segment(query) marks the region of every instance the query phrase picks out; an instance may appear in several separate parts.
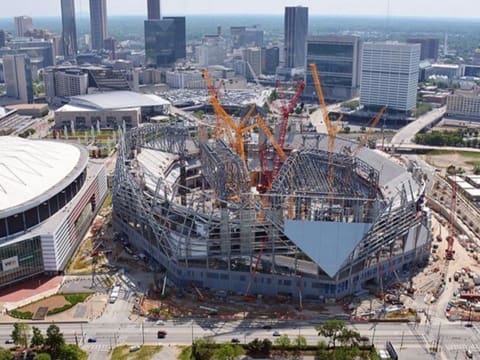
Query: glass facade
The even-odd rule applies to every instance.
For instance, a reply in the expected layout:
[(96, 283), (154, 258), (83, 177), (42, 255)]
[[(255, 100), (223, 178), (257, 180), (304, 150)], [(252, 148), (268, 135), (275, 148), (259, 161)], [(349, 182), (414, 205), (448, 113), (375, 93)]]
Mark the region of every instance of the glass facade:
[(17, 281), (31, 277), (38, 274), (43, 273), (44, 268), (41, 243), (41, 238), (39, 236), (25, 240), (0, 246), (0, 263), (1, 267), (0, 276), (0, 287), (4, 286)]
[(159, 66), (168, 66), (174, 64), (178, 59), (182, 59), (186, 57), (186, 25), (184, 17), (165, 17), (161, 20), (148, 20), (144, 22), (145, 30), (145, 43), (146, 59), (148, 64)]

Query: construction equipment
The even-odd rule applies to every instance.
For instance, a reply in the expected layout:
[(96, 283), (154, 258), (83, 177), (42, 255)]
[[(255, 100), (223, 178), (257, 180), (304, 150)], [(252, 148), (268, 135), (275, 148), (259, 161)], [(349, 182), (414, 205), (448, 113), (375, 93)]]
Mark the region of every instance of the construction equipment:
[[(305, 88), (305, 81), (300, 81), (297, 85), (296, 91), (294, 95), (290, 100), (287, 105), (283, 105), (281, 110), (282, 114), (282, 121), (280, 125), (279, 139), (278, 142), (279, 146), (283, 149), (284, 148), (288, 127), (288, 122), (290, 114), (295, 110), (298, 101), (302, 95)], [(272, 175), (273, 179), (276, 177), (280, 169), (281, 163), (281, 158), (279, 153), (277, 151), (274, 161), (273, 173)]]
[(372, 120), (369, 125), (369, 127), (364, 134), (360, 140), (359, 144), (358, 145), (355, 149), (352, 154), (352, 156), (356, 156), (361, 149), (368, 143), (369, 138), (378, 124), (382, 117), (387, 107), (385, 106), (380, 110)]
[(327, 129), (328, 141), (328, 150), (330, 154), (329, 161), (329, 171), (328, 178), (330, 186), (329, 198), (332, 199), (333, 193), (334, 171), (335, 171), (333, 162), (334, 162), (332, 155), (335, 149), (335, 139), (338, 132), (337, 126), (332, 123), (330, 119), (328, 110), (321, 85), (320, 76), (315, 63), (311, 63), (310, 68), (316, 91), (319, 103), (322, 107), (323, 117), (324, 122)]
[(202, 303), (205, 299), (204, 296), (198, 288), (193, 284), (192, 285), (192, 286), (197, 294), (197, 299), (198, 301), (202, 301)]
[(447, 247), (445, 253), (445, 258), (448, 262), (448, 260), (453, 260), (454, 255), (456, 251), (453, 249), (454, 241), (456, 233), (456, 223), (455, 225), (456, 220), (457, 198), (457, 180), (456, 173), (453, 174), (452, 189), (451, 205), (450, 208), (449, 229), (448, 234), (446, 239), (447, 241)]

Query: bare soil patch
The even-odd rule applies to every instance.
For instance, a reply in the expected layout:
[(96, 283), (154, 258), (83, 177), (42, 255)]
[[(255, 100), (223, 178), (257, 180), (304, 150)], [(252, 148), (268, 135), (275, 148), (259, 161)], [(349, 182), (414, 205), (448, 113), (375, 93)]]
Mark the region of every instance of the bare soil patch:
[(48, 307), (49, 310), (62, 307), (66, 305), (70, 304), (65, 298), (63, 295), (56, 295), (39, 301), (18, 309), (16, 310), (23, 312), (30, 312), (34, 314), (35, 314), (37, 310), (41, 307)]

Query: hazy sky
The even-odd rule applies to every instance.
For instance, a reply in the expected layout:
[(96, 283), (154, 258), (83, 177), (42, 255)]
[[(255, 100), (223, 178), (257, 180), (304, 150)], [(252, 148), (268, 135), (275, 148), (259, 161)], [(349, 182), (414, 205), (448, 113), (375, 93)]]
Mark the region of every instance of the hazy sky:
[[(164, 14), (282, 14), (284, 6), (304, 5), (310, 7), (310, 14), (341, 15), (367, 15), (386, 16), (389, 7), (391, 16), (459, 17), (480, 19), (480, 0), (290, 0), (176, 0), (162, 0), (162, 10)], [(0, 17), (11, 17), (19, 15), (42, 16), (60, 16), (60, 0), (0, 0), (1, 4)], [(146, 0), (108, 0), (108, 15), (144, 15), (146, 11)], [(77, 12), (88, 13), (88, 0), (76, 0)]]

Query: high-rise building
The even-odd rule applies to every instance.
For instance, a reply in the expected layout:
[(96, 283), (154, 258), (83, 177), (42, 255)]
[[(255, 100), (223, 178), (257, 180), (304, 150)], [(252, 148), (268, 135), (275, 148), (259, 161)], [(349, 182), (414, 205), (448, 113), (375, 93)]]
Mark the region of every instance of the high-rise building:
[(260, 29), (255, 26), (254, 27), (238, 26), (234, 26), (230, 28), (230, 35), (232, 47), (237, 49), (243, 47), (264, 47), (264, 30)]
[(305, 96), (311, 96), (316, 97), (314, 84), (309, 67), (309, 63), (315, 63), (320, 74), (325, 98), (329, 100), (344, 101), (352, 98), (358, 96), (360, 84), (360, 76), (361, 40), (355, 36), (309, 36), (307, 39), (307, 50), (306, 88), (304, 92)]
[(33, 29), (33, 22), (31, 17), (25, 16), (14, 17), (15, 31), (15, 33), (17, 37), (21, 37), (25, 36), (25, 34)]
[(77, 53), (77, 35), (76, 31), (75, 8), (75, 0), (61, 0), (62, 24), (62, 33), (63, 51), (63, 55), (67, 58), (74, 58)]
[(4, 47), (6, 43), (6, 34), (4, 30), (0, 30), (0, 48)]
[(227, 50), (226, 41), (221, 35), (205, 35), (201, 45), (197, 47), (196, 51), (197, 51), (199, 65), (203, 67), (213, 65), (218, 65), (223, 64), (226, 57)]
[(68, 97), (87, 94), (88, 86), (88, 74), (84, 71), (77, 68), (48, 68), (45, 72), (44, 80), (45, 86), (45, 92), (47, 97), (50, 101), (56, 97)]
[(277, 67), (279, 66), (280, 60), (280, 51), (279, 47), (271, 47), (269, 48), (265, 48), (264, 50), (264, 54), (263, 59), (264, 63), (263, 67), (264, 69), (264, 73), (267, 75), (274, 75), (276, 72)]
[(285, 67), (290, 68), (297, 68), (305, 66), (306, 54), (306, 41), (308, 30), (308, 7), (297, 6), (297, 7), (285, 7), (284, 30), (285, 62)]
[(262, 48), (247, 48), (242, 50), (242, 58), (244, 62), (245, 60), (246, 66), (246, 75), (247, 79), (255, 79), (263, 73), (262, 62)]
[(30, 59), (34, 59), (38, 64), (40, 68), (44, 68), (48, 66), (54, 66), (54, 53), (53, 46), (52, 42), (48, 41), (31, 39), (14, 39), (9, 42), (7, 47), (0, 49), (0, 57), (7, 55), (23, 54), (27, 55)]
[(3, 57), (3, 62), (5, 82), (7, 91), (7, 96), (20, 100), (26, 103), (33, 103), (33, 92), (32, 75), (30, 65), (30, 59), (24, 54), (18, 54), (16, 55), (7, 55)]
[(148, 0), (147, 4), (148, 10), (148, 19), (151, 20), (160, 20), (161, 18), (161, 9), (160, 0)]
[(93, 50), (104, 50), (104, 40), (108, 37), (107, 26), (107, 13), (106, 0), (90, 0), (90, 16), (91, 38), (91, 45)]
[(110, 37), (106, 39), (105, 38), (104, 44), (105, 50), (107, 50), (110, 54), (110, 58), (111, 60), (115, 60), (116, 58), (116, 40), (114, 37)]
[(147, 20), (144, 22), (145, 30), (145, 51), (147, 64), (158, 66), (170, 66), (178, 60), (186, 58), (186, 24), (185, 17), (165, 17), (160, 20)]
[(420, 60), (432, 60), (436, 61), (438, 59), (439, 49), (440, 40), (437, 38), (417, 37), (407, 38), (407, 43), (412, 44), (421, 44), (421, 51)]
[(384, 43), (364, 43), (362, 53), (362, 64), (360, 90), (360, 104), (367, 106), (386, 106), (391, 110), (395, 110), (406, 112), (415, 109), (416, 105), (416, 100), (421, 47), (420, 44)]

